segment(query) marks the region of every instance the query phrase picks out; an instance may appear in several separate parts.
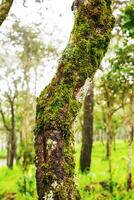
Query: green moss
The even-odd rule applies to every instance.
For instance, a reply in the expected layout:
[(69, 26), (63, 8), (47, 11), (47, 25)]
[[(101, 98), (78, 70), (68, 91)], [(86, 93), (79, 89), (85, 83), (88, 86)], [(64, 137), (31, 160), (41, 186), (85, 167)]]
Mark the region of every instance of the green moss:
[(0, 25), (1, 25), (7, 16), (11, 6), (12, 6), (13, 0), (4, 0), (6, 1), (3, 0), (0, 5)]
[[(75, 99), (74, 92), (77, 86), (80, 85), (79, 87), (83, 85), (85, 81), (85, 79), (93, 74), (99, 66), (102, 59), (107, 49), (108, 44), (111, 36), (111, 30), (113, 26), (113, 19), (110, 14), (111, 10), (108, 9), (105, 0), (97, 0), (86, 5), (82, 5), (79, 11), (75, 17), (75, 25), (72, 34), (71, 41), (66, 49), (63, 54), (62, 58), (59, 62), (63, 64), (63, 68), (59, 68), (60, 84), (59, 84), (56, 76), (52, 82), (42, 93), (38, 100), (38, 104), (37, 108), (38, 112), (38, 119), (40, 119), (40, 123), (42, 123), (43, 127), (47, 127), (51, 121), (56, 121), (57, 117), (59, 118), (57, 122), (57, 128), (62, 120), (64, 123), (64, 116), (61, 116), (61, 114), (65, 104), (69, 105), (69, 118), (73, 117), (74, 114), (71, 115), (72, 111), (77, 113), (78, 108), (77, 103)], [(51, 93), (50, 98), (47, 98), (47, 94), (49, 97), (49, 93)], [(96, 10), (93, 6), (97, 5)], [(97, 16), (97, 21), (95, 16)]]
[[(51, 170), (51, 162), (47, 170), (45, 169), (44, 177), (48, 179), (51, 186), (48, 191), (52, 190), (54, 195), (58, 195), (59, 199), (68, 199), (67, 197), (69, 193), (69, 188), (72, 187), (71, 189), (75, 191), (75, 186), (73, 182), (75, 165), (74, 160), (73, 153), (74, 155), (73, 135), (71, 131), (71, 127), (72, 123), (76, 116), (80, 107), (80, 103), (76, 99), (76, 95), (79, 89), (84, 83), (87, 77), (91, 77), (98, 68), (103, 57), (107, 49), (108, 44), (111, 36), (111, 32), (113, 25), (114, 21), (111, 12), (110, 5), (110, 1), (102, 0), (90, 0), (87, 5), (81, 5), (78, 11), (75, 16), (75, 23), (70, 39), (70, 41), (61, 58), (57, 72), (51, 83), (43, 91), (38, 99), (37, 104), (37, 116), (35, 134), (39, 134), (46, 130), (59, 130), (63, 133), (64, 137), (64, 161), (63, 166), (66, 173), (66, 179), (60, 184)], [(52, 187), (52, 185), (56, 180), (58, 184), (57, 189)]]

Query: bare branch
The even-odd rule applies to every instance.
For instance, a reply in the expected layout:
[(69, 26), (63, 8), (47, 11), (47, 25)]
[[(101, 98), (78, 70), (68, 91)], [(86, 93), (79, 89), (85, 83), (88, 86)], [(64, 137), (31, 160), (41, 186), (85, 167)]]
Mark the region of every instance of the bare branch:
[(12, 5), (13, 1), (14, 0), (2, 0), (1, 4), (0, 5), (0, 26), (6, 18)]
[(2, 119), (4, 126), (7, 130), (8, 131), (10, 132), (11, 131), (11, 127), (10, 129), (6, 122), (5, 115), (1, 107), (0, 110), (0, 111)]
[(112, 111), (112, 115), (121, 108), (122, 108), (122, 105), (119, 106)]

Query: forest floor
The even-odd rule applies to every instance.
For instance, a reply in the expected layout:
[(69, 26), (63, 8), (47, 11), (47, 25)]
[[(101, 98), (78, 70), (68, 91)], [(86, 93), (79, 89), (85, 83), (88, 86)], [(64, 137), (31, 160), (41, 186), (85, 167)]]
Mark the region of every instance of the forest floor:
[[(76, 164), (77, 184), (82, 197), (82, 200), (134, 200), (134, 187), (131, 192), (127, 192), (126, 188), (127, 168), (127, 161), (128, 163), (127, 154), (128, 154), (127, 147), (127, 142), (121, 141), (117, 141), (115, 147), (116, 148), (112, 150), (112, 180), (113, 191), (112, 195), (109, 191), (109, 176), (108, 161), (106, 158), (106, 145), (105, 143), (103, 144), (99, 142), (95, 142), (93, 146), (92, 159), (90, 172), (89, 172), (82, 174), (81, 173), (79, 169), (80, 146), (81, 145), (76, 145)], [(134, 170), (134, 158), (133, 156), (132, 166), (132, 174)], [(132, 154), (133, 155), (134, 155), (134, 150)], [(133, 188), (134, 186), (134, 181), (133, 183)]]
[[(106, 158), (106, 145), (99, 142), (95, 142), (93, 146), (93, 150), (91, 168), (90, 172), (83, 173), (82, 175), (79, 169), (79, 165), (80, 145), (76, 145), (76, 182), (80, 192), (82, 200), (134, 200), (134, 189), (128, 193), (126, 190), (127, 165), (127, 143), (121, 141), (117, 141), (116, 145), (116, 149), (112, 153), (112, 173), (113, 181), (112, 183), (113, 187), (113, 191), (112, 195), (109, 191), (109, 180), (108, 165), (108, 161)], [(35, 167), (31, 165), (29, 168), (28, 172), (25, 177), (20, 166), (21, 165), (17, 165), (11, 170), (4, 167), (0, 167), (0, 200), (37, 200), (36, 192), (35, 179)], [(27, 191), (25, 191), (24, 184), (25, 179), (27, 183)], [(134, 171), (134, 157), (133, 159), (132, 172)]]

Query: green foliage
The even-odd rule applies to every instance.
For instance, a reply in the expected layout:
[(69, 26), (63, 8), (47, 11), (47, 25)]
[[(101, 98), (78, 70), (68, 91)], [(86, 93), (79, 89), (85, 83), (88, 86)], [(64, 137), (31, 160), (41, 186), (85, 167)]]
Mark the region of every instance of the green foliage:
[(1, 167), (0, 170), (0, 199), (3, 200), (10, 199), (12, 195), (13, 197), (14, 195), (15, 200), (36, 200), (37, 198), (36, 190), (35, 173), (35, 167), (29, 165), (28, 171), (25, 178), (26, 182), (26, 192), (24, 189), (24, 175), (22, 172), (22, 168), (19, 166), (13, 166), (15, 167), (11, 170), (6, 167)]
[(36, 192), (35, 179), (35, 175), (33, 174), (28, 174), (27, 172), (27, 174), (20, 177), (17, 183), (18, 188), (18, 192), (28, 200), (35, 196), (36, 196)]
[[(129, 89), (131, 90), (133, 86), (134, 82), (134, 59), (133, 57), (134, 45), (130, 43), (130, 45), (128, 40), (128, 42), (124, 42), (122, 47), (120, 48), (119, 48), (115, 51), (116, 55), (111, 61), (111, 65), (112, 67), (110, 71), (109, 71), (107, 75), (107, 79), (110, 79), (111, 89), (115, 90), (115, 92), (120, 92), (120, 90), (123, 94), (125, 92), (126, 94), (129, 93)], [(112, 78), (114, 77), (115, 79), (113, 80)]]
[(17, 48), (19, 47), (17, 54), (21, 61), (24, 66), (23, 65), (23, 69), (25, 67), (28, 72), (31, 67), (37, 67), (40, 63), (42, 59), (44, 56), (46, 47), (45, 47), (44, 43), (40, 40), (39, 35), (32, 27), (24, 26), (23, 26), (18, 22), (20, 21), (16, 21), (12, 26), (12, 28), (8, 34), (8, 37), (11, 42), (11, 44)]
[(122, 27), (123, 31), (128, 32), (129, 32), (129, 34), (133, 39), (134, 37), (134, 1), (132, 0), (131, 0), (128, 6), (123, 10), (122, 15), (123, 19), (122, 17)]
[(5, 149), (4, 149), (0, 151), (0, 159), (5, 159), (6, 157), (6, 153), (7, 153)]
[(17, 182), (20, 176), (22, 176), (22, 172), (20, 167), (14, 167), (12, 170), (8, 169), (6, 168), (8, 167), (0, 167), (0, 193), (1, 195), (8, 192), (14, 193), (15, 192), (16, 194), (17, 190)]
[(26, 147), (24, 143), (23, 143), (19, 145), (17, 155), (18, 153), (18, 163), (21, 165), (23, 165), (24, 157), (26, 160), (25, 159), (26, 164), (25, 162), (25, 167), (34, 163), (35, 154), (34, 149), (33, 143), (29, 143), (31, 142), (27, 143), (27, 145)]

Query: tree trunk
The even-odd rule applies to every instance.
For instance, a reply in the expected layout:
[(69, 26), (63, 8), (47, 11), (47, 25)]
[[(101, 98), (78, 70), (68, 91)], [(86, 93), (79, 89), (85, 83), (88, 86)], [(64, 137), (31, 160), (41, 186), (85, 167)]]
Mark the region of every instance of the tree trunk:
[(7, 167), (11, 168), (10, 167), (10, 159), (11, 161), (10, 156), (11, 158), (10, 154), (11, 150), (10, 149), (10, 139), (8, 134), (7, 143)]
[[(31, 66), (29, 66), (27, 59), (26, 57), (26, 60), (23, 61), (23, 78), (24, 76), (23, 85), (23, 91), (24, 89), (23, 96), (23, 106), (22, 123), (22, 138), (23, 158), (22, 166), (23, 170), (23, 172), (24, 176), (27, 170), (27, 167), (29, 163), (30, 159), (30, 156), (31, 152), (29, 151), (30, 147), (30, 143), (32, 139), (31, 138), (31, 134), (33, 126), (32, 120), (33, 114), (32, 116), (31, 110), (33, 110), (31, 106), (31, 101), (30, 84), (30, 72)], [(27, 45), (24, 46), (24, 51), (28, 53)]]
[(109, 159), (109, 153), (110, 155), (109, 150), (109, 136), (107, 132), (106, 146), (106, 159)]
[(113, 190), (112, 177), (112, 143), (113, 135), (112, 120), (112, 102), (109, 96), (108, 95), (108, 90), (107, 92), (107, 108), (105, 114), (106, 112), (106, 129), (107, 135), (106, 150), (106, 156), (108, 160), (108, 164), (109, 178), (109, 189), (112, 194)]
[(75, 22), (68, 46), (63, 53), (61, 60), (60, 60), (57, 72), (51, 83), (43, 91), (38, 99), (37, 104), (36, 126), (35, 131), (35, 141), (36, 163), (37, 168), (36, 173), (38, 199), (41, 200), (43, 199), (48, 200), (52, 199), (55, 200), (74, 200), (79, 199), (76, 195), (76, 191), (74, 181), (75, 164), (74, 161), (74, 138), (71, 130), (71, 126), (80, 108), (80, 104), (77, 99), (77, 95), (80, 89), (84, 84), (87, 77), (91, 77), (99, 66), (108, 46), (114, 21), (111, 13), (110, 2), (109, 0), (84, 0), (80, 2), (77, 13), (75, 9)]
[(91, 160), (92, 147), (93, 139), (93, 84), (93, 79), (88, 85), (88, 89), (84, 102), (84, 111), (83, 121), (84, 119), (82, 134), (82, 145), (80, 159), (80, 168), (83, 173), (86, 170), (90, 170)]
[(107, 126), (108, 130), (108, 150), (109, 156), (108, 154), (109, 169), (109, 187), (111, 194), (113, 191), (112, 176), (112, 119), (111, 118), (112, 114), (111, 116), (109, 112), (108, 121), (108, 128)]
[(14, 0), (2, 0), (2, 1), (0, 5), (0, 25), (3, 23), (7, 16), (12, 5), (13, 1)]
[(15, 133), (13, 132), (8, 134), (7, 150), (7, 165), (9, 168), (13, 168), (14, 161), (16, 154), (16, 140)]
[(16, 141), (15, 126), (15, 115), (14, 104), (15, 100), (14, 102), (15, 99), (14, 98), (12, 99), (8, 96), (10, 104), (11, 110), (11, 129), (9, 133), (8, 134), (7, 153), (7, 166), (10, 168), (12, 168), (14, 163), (14, 160), (16, 156)]
[(132, 115), (134, 110), (133, 107), (133, 95), (130, 95), (129, 111), (129, 113), (127, 117), (126, 123), (127, 125), (126, 124), (127, 128), (127, 132), (128, 148), (128, 162), (127, 177), (127, 191), (128, 191), (132, 189), (132, 150), (133, 134), (133, 119)]
[(113, 137), (113, 150), (116, 151), (116, 134), (114, 132)]
[(129, 123), (127, 126), (127, 132), (128, 146), (128, 163), (127, 178), (127, 191), (131, 190), (132, 188), (132, 127)]
[(22, 122), (22, 140), (23, 156), (22, 154), (23, 158), (22, 166), (23, 168), (23, 174), (24, 172), (25, 171), (26, 171), (28, 163), (29, 158), (29, 154), (32, 152), (29, 152), (29, 148), (31, 136), (31, 125), (30, 120), (31, 122), (30, 109), (30, 92), (28, 88), (27, 89), (24, 94), (24, 101), (22, 119), (23, 119)]

